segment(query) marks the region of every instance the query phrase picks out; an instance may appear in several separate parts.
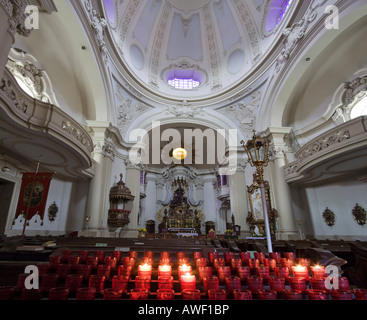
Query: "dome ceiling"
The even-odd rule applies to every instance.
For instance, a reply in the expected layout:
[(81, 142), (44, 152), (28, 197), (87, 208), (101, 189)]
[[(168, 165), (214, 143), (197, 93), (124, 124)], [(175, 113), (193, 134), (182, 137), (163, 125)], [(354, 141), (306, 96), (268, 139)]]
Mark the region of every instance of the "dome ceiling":
[(231, 1), (217, 0), (136, 0), (129, 1), (105, 0), (105, 11), (113, 38), (123, 65), (139, 84), (145, 87), (150, 91), (171, 99), (202, 99), (214, 94), (229, 90), (245, 79), (255, 67), (259, 65), (281, 32), (279, 26), (284, 13), (292, 1), (288, 0), (235, 0)]

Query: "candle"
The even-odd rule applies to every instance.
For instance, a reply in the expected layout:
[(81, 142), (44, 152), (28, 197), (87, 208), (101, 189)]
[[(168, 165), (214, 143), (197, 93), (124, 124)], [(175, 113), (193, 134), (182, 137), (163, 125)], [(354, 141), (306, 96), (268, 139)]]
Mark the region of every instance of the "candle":
[(203, 280), (204, 288), (206, 292), (210, 289), (220, 290), (219, 289), (219, 281), (218, 277), (204, 277)]
[(159, 265), (158, 270), (158, 278), (159, 276), (163, 276), (170, 277), (171, 276), (172, 268), (170, 265)]
[(180, 268), (178, 268), (179, 276), (180, 278), (181, 276), (186, 274), (189, 273), (191, 274), (192, 270), (192, 267), (185, 264), (184, 264), (178, 267)]
[(145, 265), (139, 265), (138, 270), (138, 276), (143, 277), (151, 277), (152, 270), (152, 266), (148, 264), (143, 264)]
[(292, 266), (292, 270), (294, 277), (299, 278), (303, 278), (308, 279), (308, 270), (306, 266), (296, 265), (298, 266)]
[(196, 266), (197, 268), (201, 267), (205, 267), (207, 265), (207, 261), (206, 258), (197, 258), (196, 261)]
[(185, 264), (189, 264), (189, 259), (185, 257), (177, 259), (177, 264), (180, 266)]
[(212, 275), (212, 268), (210, 267), (200, 267), (198, 268), (199, 270), (199, 276), (201, 280), (206, 277), (211, 277)]
[(315, 277), (319, 278), (320, 277), (324, 277), (325, 275), (325, 267), (318, 265), (314, 266), (311, 266), (311, 269), (314, 276)]
[(188, 290), (195, 290), (196, 288), (196, 278), (195, 276), (190, 274), (191, 273), (186, 273), (186, 274), (181, 276), (180, 279), (181, 287), (181, 291)]
[(130, 299), (133, 300), (144, 300), (148, 299), (148, 290), (146, 289), (131, 289), (130, 294)]
[(242, 260), (239, 258), (235, 258), (231, 259), (231, 263), (230, 261), (231, 267), (233, 269), (238, 269), (238, 267), (242, 266)]
[(145, 289), (149, 290), (150, 288), (150, 284), (151, 280), (150, 277), (146, 277), (136, 276), (135, 279), (135, 289)]
[(195, 289), (193, 290), (184, 290), (182, 293), (183, 300), (200, 300), (201, 298), (201, 294), (200, 290)]

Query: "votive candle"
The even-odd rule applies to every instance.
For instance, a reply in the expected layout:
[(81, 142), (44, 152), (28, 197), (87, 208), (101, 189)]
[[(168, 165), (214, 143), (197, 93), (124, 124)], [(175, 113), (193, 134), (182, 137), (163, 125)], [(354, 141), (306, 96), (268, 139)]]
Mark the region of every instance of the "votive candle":
[(169, 265), (159, 265), (158, 268), (158, 276), (163, 276), (170, 277), (172, 272), (172, 267)]
[(181, 287), (181, 291), (188, 290), (195, 290), (196, 288), (196, 278), (195, 276), (190, 274), (191, 273), (187, 273), (187, 274), (181, 276), (180, 279)]
[(143, 264), (145, 265), (139, 265), (138, 268), (138, 276), (143, 277), (151, 277), (152, 271), (152, 266), (148, 264)]

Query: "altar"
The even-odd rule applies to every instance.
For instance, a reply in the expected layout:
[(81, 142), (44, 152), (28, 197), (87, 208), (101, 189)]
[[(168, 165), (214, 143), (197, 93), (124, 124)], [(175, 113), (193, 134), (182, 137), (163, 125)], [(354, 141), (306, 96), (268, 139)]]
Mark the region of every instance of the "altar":
[(182, 179), (175, 179), (171, 186), (175, 189), (172, 197), (170, 201), (164, 209), (164, 216), (159, 226), (159, 232), (168, 232), (184, 236), (191, 235), (189, 236), (197, 235), (201, 234), (201, 221), (198, 214), (198, 211), (188, 199), (186, 195), (187, 188), (187, 184), (185, 180), (181, 178)]

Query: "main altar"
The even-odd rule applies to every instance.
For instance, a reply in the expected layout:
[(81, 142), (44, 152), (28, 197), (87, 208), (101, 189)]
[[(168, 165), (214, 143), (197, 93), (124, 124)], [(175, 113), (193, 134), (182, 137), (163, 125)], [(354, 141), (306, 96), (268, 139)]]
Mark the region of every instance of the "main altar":
[(185, 179), (181, 178), (178, 178), (173, 181), (172, 185), (173, 195), (168, 203), (162, 203), (163, 207), (162, 209), (164, 214), (161, 222), (158, 227), (160, 233), (167, 232), (179, 235), (197, 235), (201, 234), (201, 212), (197, 209), (198, 203), (192, 203), (187, 195), (188, 189), (188, 185)]

